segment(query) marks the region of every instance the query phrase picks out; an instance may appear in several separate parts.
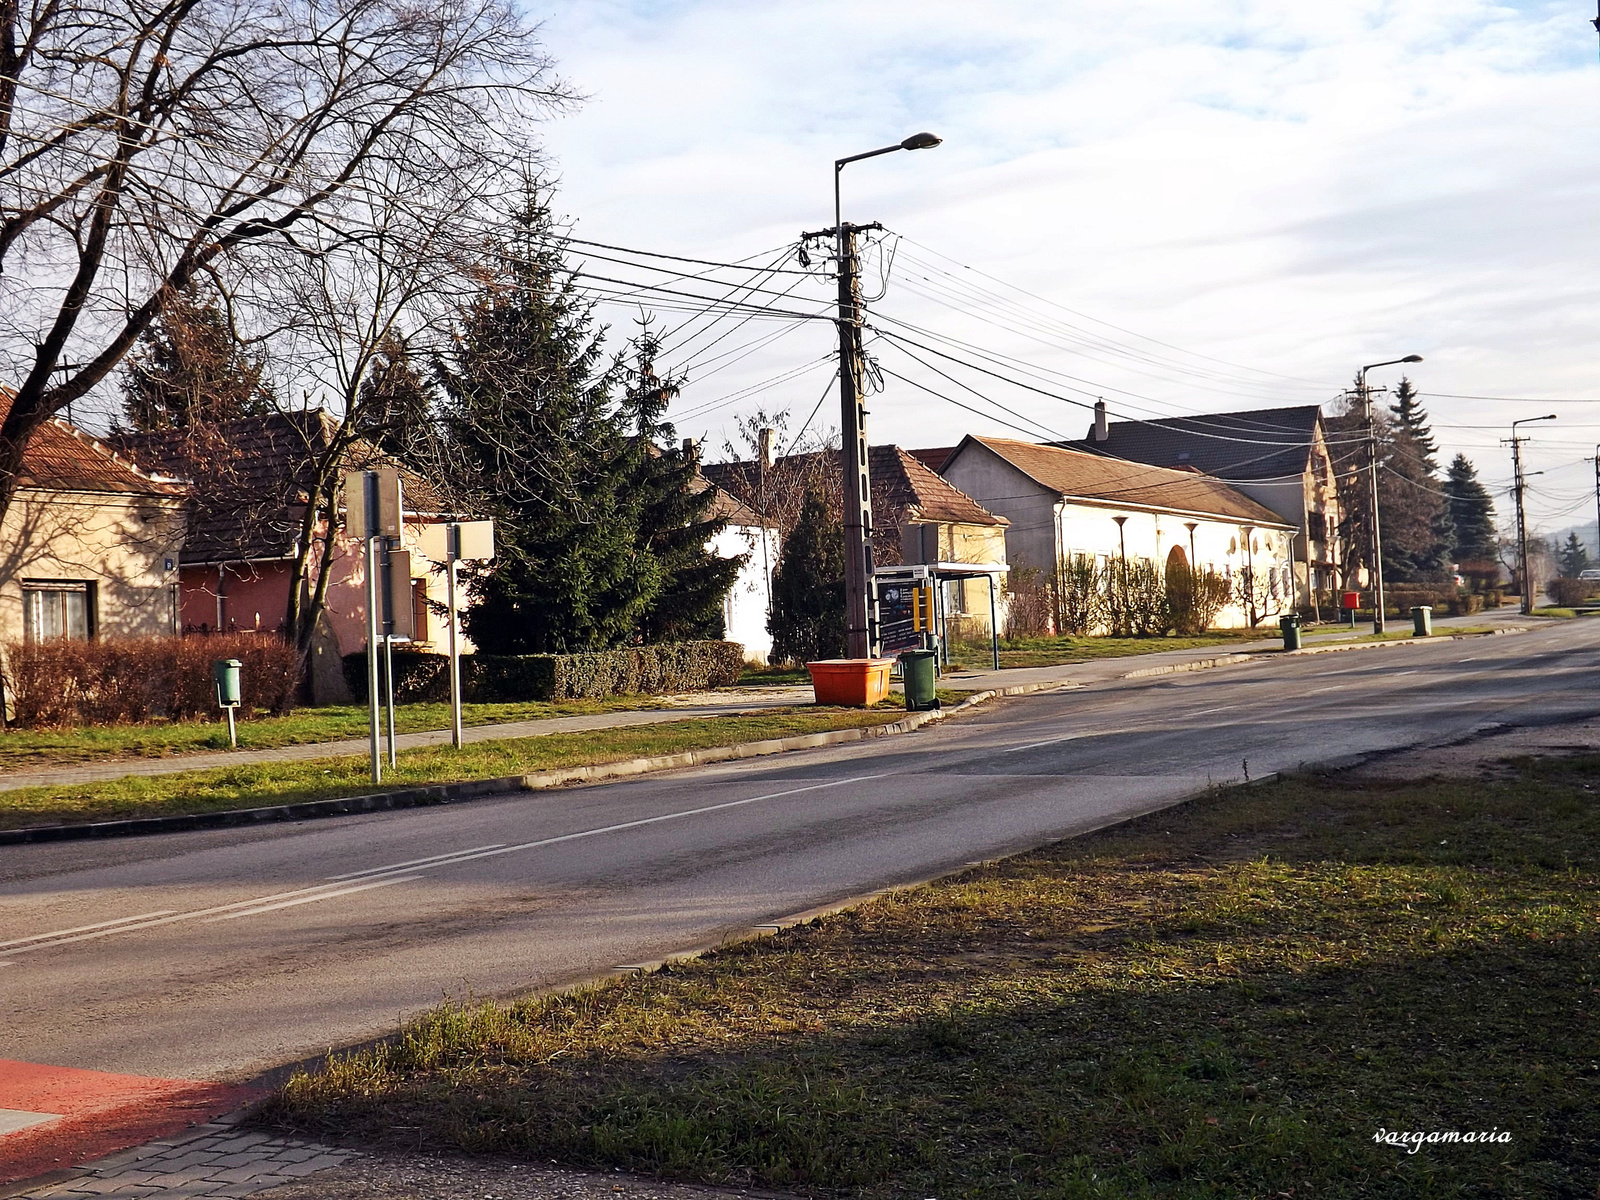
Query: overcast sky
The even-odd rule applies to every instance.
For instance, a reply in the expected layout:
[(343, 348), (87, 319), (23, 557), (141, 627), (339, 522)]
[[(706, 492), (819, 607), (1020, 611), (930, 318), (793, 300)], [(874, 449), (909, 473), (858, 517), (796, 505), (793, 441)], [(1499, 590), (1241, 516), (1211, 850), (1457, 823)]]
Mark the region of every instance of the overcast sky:
[[(805, 230), (831, 224), (831, 160), (931, 129), (944, 146), (855, 164), (845, 170), (845, 219), (881, 222), (903, 238), (876, 312), (1034, 366), (1045, 389), (1138, 417), (1333, 400), (1361, 364), (1418, 352), (1427, 360), (1413, 369), (1446, 455), (1465, 450), (1494, 489), (1510, 482), (1509, 452), (1498, 444), (1511, 420), (1557, 410), (1561, 420), (1529, 428), (1534, 514), (1551, 528), (1593, 520), (1593, 453), (1600, 436), (1593, 342), (1600, 315), (1600, 75), (1592, 3), (1485, 3), (1474, 0), (1239, 0), (952, 3), (584, 0), (557, 8), (531, 7), (563, 72), (589, 99), (545, 133), (566, 210), (583, 238), (693, 257), (768, 261)], [(831, 327), (759, 318), (699, 354), (676, 412), (682, 432), (720, 448), (736, 416), (761, 406), (807, 417), (830, 379)], [(913, 446), (949, 444), (968, 432), (1021, 436), (961, 383), (1020, 415), (1023, 428), (1083, 435), (1084, 410), (959, 369), (952, 384), (882, 341), (872, 348), (885, 369), (995, 414), (983, 418), (889, 376), (871, 407), (871, 440)], [(823, 282), (778, 275), (772, 286), (817, 311), (828, 298)], [(1552, 398), (1554, 405), (1459, 399), (1452, 395)], [(794, 370), (795, 377), (732, 401), (728, 398)], [(743, 356), (709, 357), (775, 335)], [(975, 283), (1033, 310), (972, 293)], [(831, 395), (817, 423), (838, 424)], [(606, 315), (623, 332), (631, 317), (613, 308)]]

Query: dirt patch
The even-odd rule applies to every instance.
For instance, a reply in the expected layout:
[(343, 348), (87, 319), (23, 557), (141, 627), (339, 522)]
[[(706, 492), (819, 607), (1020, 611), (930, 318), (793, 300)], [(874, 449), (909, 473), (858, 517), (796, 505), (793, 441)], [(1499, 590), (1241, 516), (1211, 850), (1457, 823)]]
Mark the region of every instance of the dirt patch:
[(1485, 780), (1508, 780), (1517, 776), (1512, 761), (1532, 757), (1561, 758), (1600, 753), (1600, 718), (1591, 718), (1578, 722), (1553, 726), (1509, 728), (1459, 744), (1409, 749), (1381, 757), (1349, 772), (1353, 779), (1364, 781), (1410, 781), (1434, 778), (1455, 778)]

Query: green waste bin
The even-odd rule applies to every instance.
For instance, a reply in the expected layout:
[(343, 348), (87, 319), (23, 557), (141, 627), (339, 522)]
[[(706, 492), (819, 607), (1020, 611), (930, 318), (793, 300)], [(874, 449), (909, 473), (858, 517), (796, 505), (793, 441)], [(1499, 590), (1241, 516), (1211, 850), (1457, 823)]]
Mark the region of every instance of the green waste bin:
[(913, 649), (902, 652), (899, 656), (902, 672), (906, 707), (908, 711), (921, 711), (939, 708), (940, 703), (936, 695), (936, 668), (938, 651), (929, 649)]
[(1297, 650), (1301, 648), (1301, 629), (1299, 616), (1295, 614), (1280, 616), (1279, 623), (1285, 651)]
[(238, 658), (213, 661), (213, 674), (218, 706), (224, 708), (238, 707), (241, 703), (241, 675), (242, 663)]
[(1431, 636), (1432, 630), (1431, 613), (1432, 615), (1432, 606), (1416, 606), (1411, 609), (1414, 631), (1414, 637), (1424, 637)]

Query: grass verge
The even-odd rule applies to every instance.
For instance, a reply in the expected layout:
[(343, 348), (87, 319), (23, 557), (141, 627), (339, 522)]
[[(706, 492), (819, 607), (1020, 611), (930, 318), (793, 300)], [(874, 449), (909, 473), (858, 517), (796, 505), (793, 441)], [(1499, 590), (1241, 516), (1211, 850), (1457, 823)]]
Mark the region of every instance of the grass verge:
[[(0, 771), (18, 771), (116, 758), (152, 758), (229, 748), (225, 723), (217, 721), (185, 721), (179, 722), (74, 728), (63, 730), (7, 730), (0, 734)], [(367, 736), (368, 709), (364, 706), (330, 706), (299, 709), (284, 717), (262, 716), (238, 722), (240, 749), (265, 749)], [(463, 724), (473, 726), (619, 711), (655, 710), (671, 707), (662, 697), (640, 695), (588, 700), (463, 705)], [(420, 703), (396, 706), (397, 732), (406, 733), (449, 728), (449, 704)]]
[[(1313, 776), (1217, 793), (1116, 829), (1015, 858), (641, 978), (561, 997), (439, 1007), (393, 1041), (292, 1079), (262, 1118), (271, 1124), (347, 1144), (515, 1156), (862, 1197), (1590, 1197), (1600, 1176), (1600, 756), (1559, 762), (1523, 762), (1508, 782), (1375, 784)], [(1380, 1132), (1509, 1132), (1510, 1143), (1391, 1145), (1373, 1141)]]
[(469, 743), (460, 752), (448, 746), (403, 751), (381, 785), (371, 784), (368, 760), (364, 755), (212, 768), (155, 776), (133, 776), (87, 784), (0, 791), (0, 828), (206, 812), (322, 799), (428, 784), (472, 780), (675, 753), (682, 751), (886, 723), (893, 715), (880, 710), (807, 707), (616, 728)]
[[(1000, 665), (1002, 669), (1065, 665), (1105, 658), (1112, 658), (1216, 646), (1227, 646), (1263, 640), (1272, 634), (1259, 629), (1250, 631), (1218, 631), (1192, 637), (1048, 637), (1005, 639), (1000, 643)], [(951, 644), (951, 669), (988, 670), (993, 665), (990, 643), (963, 643)]]

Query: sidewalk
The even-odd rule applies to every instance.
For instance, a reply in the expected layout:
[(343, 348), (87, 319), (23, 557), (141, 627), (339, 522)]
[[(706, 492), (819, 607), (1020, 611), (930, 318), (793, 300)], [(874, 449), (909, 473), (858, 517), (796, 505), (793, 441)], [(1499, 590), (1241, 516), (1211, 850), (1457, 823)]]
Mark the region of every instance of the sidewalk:
[[(732, 693), (705, 693), (684, 697), (683, 707), (563, 717), (467, 727), (463, 733), (466, 742), (530, 737), (717, 717), (813, 703), (810, 686), (739, 689)], [(360, 738), (247, 751), (216, 751), (151, 759), (130, 758), (33, 771), (0, 773), (0, 792), (26, 787), (71, 785), (136, 776), (158, 776), (198, 769), (367, 754), (368, 739)], [(1274, 636), (1259, 640), (1176, 651), (1131, 655), (1056, 666), (951, 672), (940, 680), (945, 687), (975, 691), (1029, 685), (1085, 686), (1113, 681), (1166, 666), (1178, 666), (1281, 648), (1281, 639)], [(1445, 633), (1452, 627), (1477, 627), (1502, 621), (1525, 620), (1514, 608), (1435, 621), (1435, 628)], [(1370, 623), (1354, 630), (1320, 627), (1305, 636), (1307, 646), (1347, 640), (1370, 633)], [(449, 744), (447, 729), (397, 735), (397, 750)], [(1396, 620), (1390, 628), (1405, 628)]]

